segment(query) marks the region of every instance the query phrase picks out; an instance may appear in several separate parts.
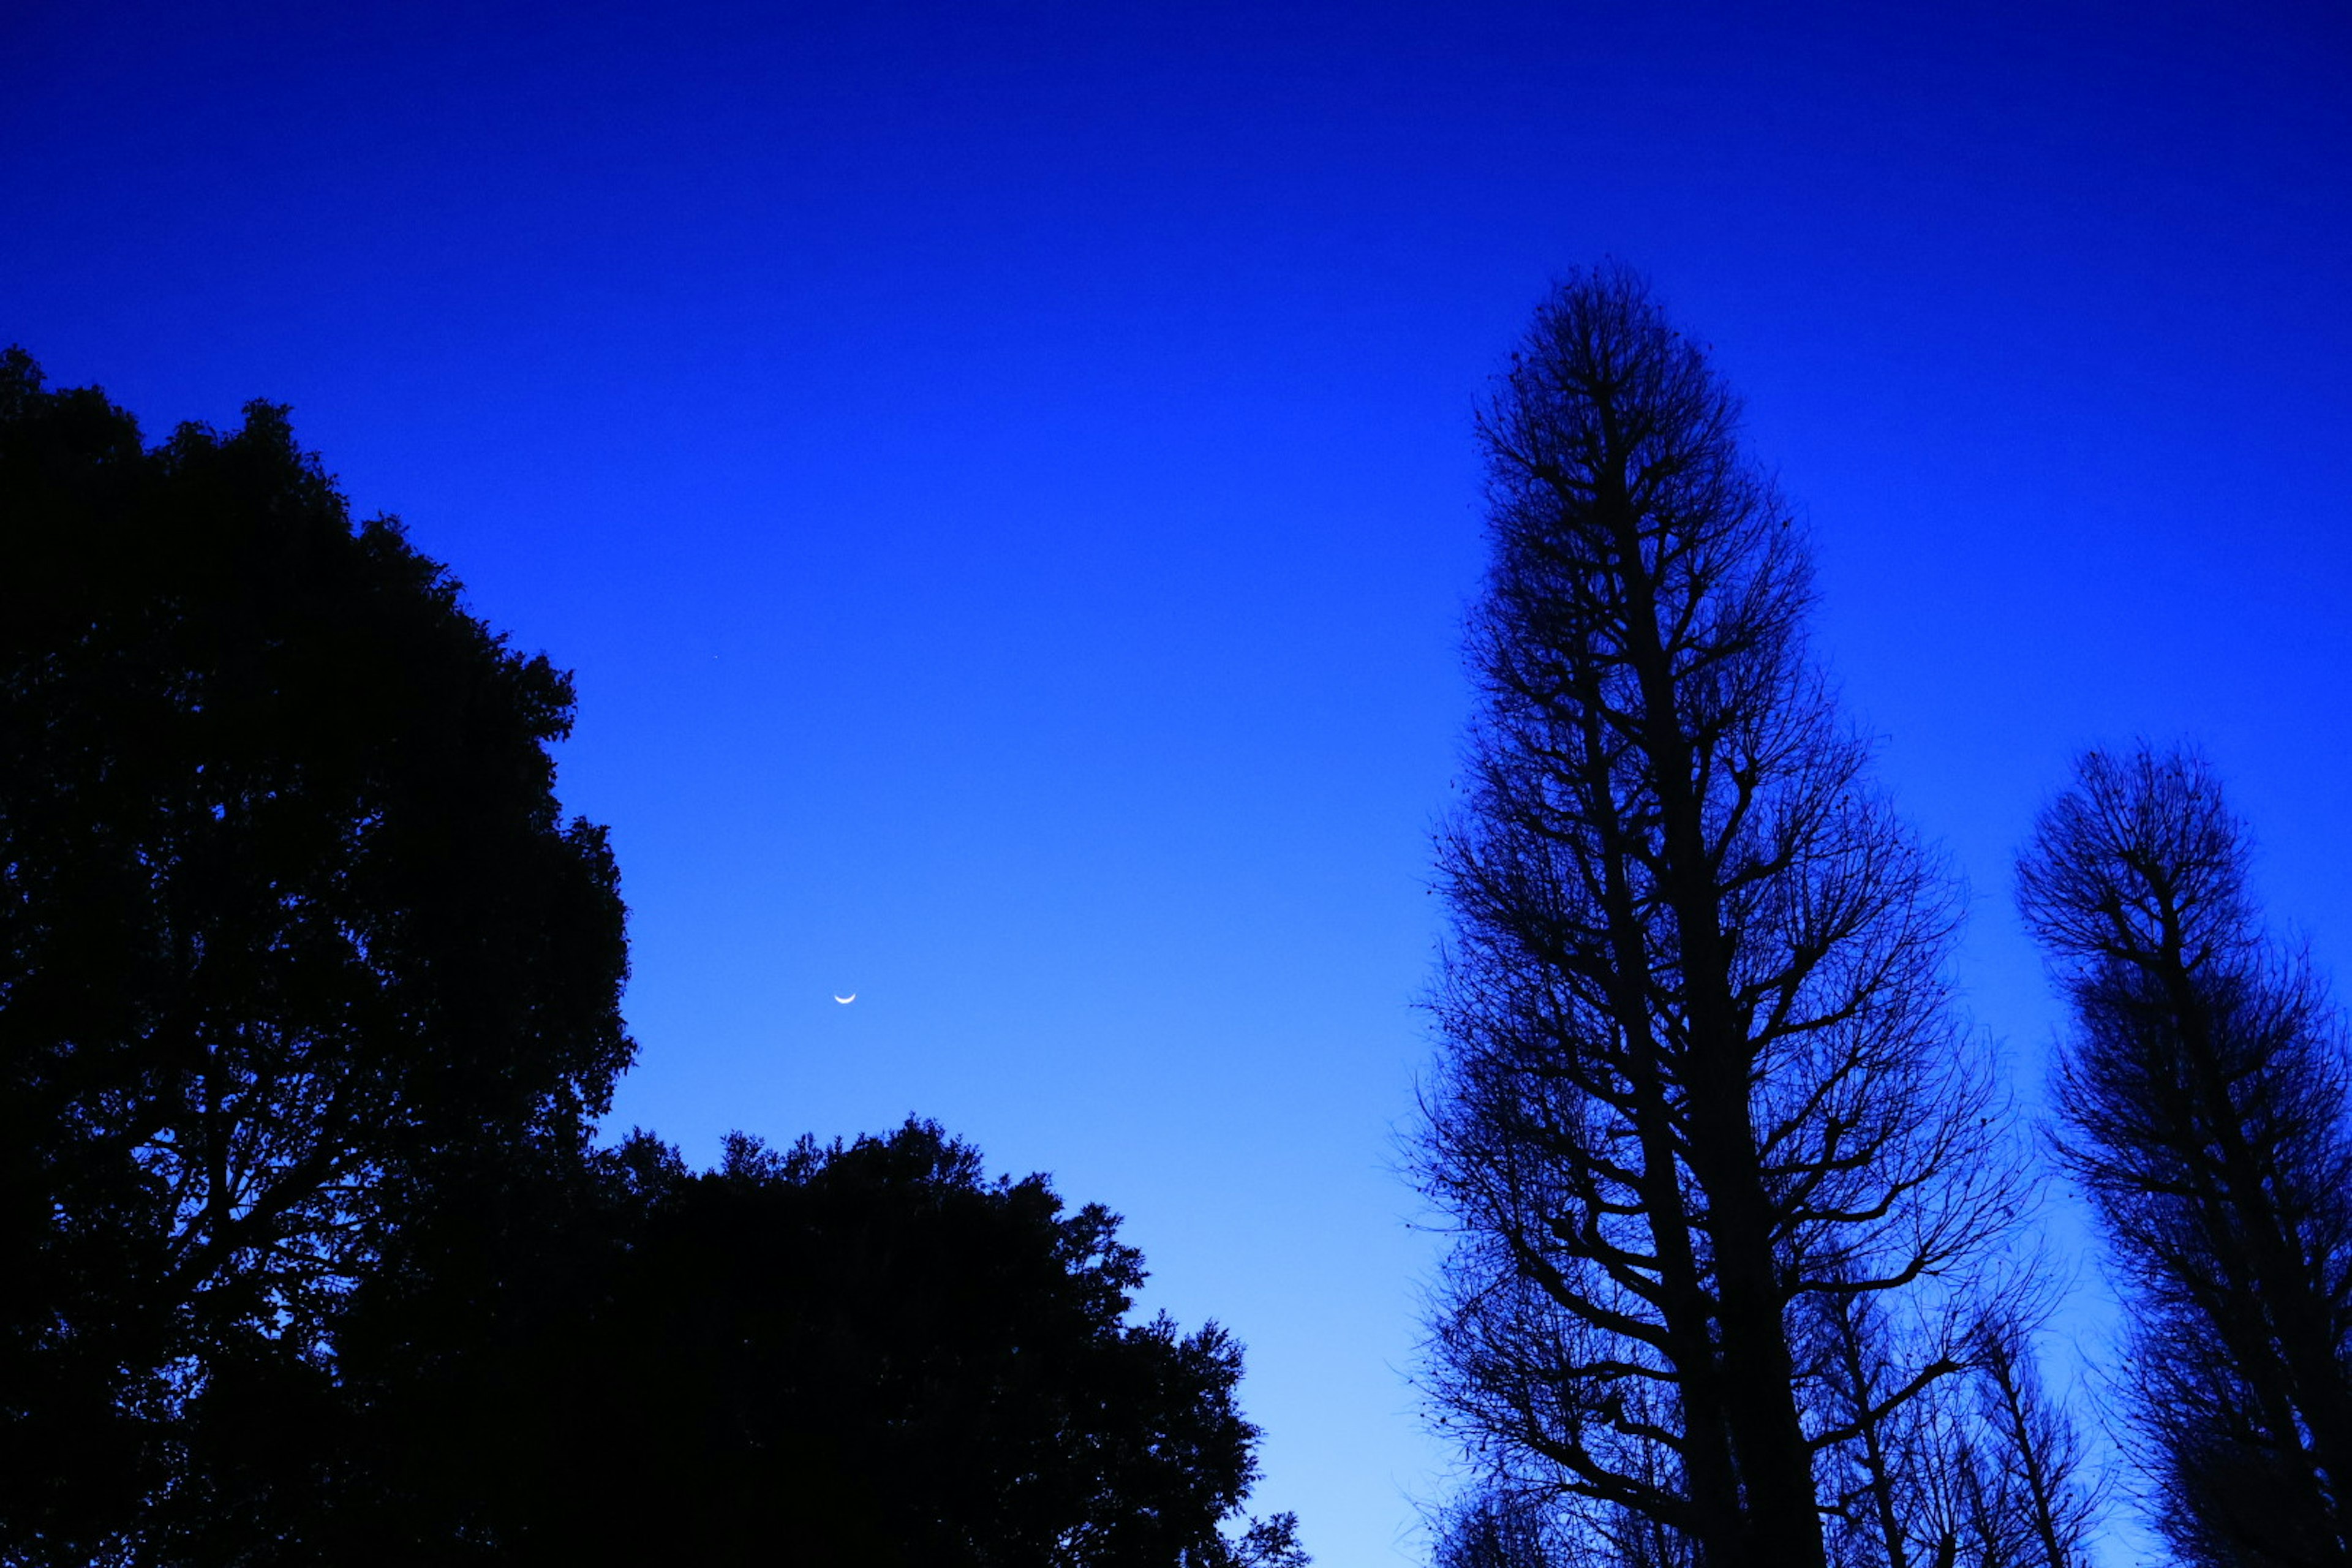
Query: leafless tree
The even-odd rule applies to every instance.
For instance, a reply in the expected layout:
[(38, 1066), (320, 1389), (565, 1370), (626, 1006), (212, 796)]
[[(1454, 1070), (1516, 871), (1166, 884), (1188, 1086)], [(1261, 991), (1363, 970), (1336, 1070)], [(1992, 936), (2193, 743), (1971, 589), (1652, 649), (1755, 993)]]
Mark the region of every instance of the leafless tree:
[(2105, 1491), (2090, 1470), (2088, 1454), (2079, 1430), (2063, 1405), (2050, 1395), (2041, 1378), (2028, 1325), (2013, 1314), (1996, 1313), (1980, 1321), (1970, 1342), (1977, 1423), (1986, 1436), (1978, 1450), (1996, 1480), (1985, 1491), (1999, 1500), (2000, 1520), (1997, 1529), (2006, 1561), (2026, 1568), (2082, 1568)]
[[(1832, 1563), (1850, 1568), (2080, 1568), (2102, 1500), (2079, 1434), (2064, 1409), (2047, 1395), (2039, 1373), (2025, 1311), (2047, 1299), (2028, 1276), (2013, 1275), (1986, 1299), (1972, 1324), (1943, 1312), (1904, 1325), (1871, 1294), (1826, 1295), (1816, 1303), (1810, 1349), (1824, 1373), (1814, 1401), (1820, 1415), (1853, 1436), (1823, 1449), (1817, 1465)], [(1923, 1369), (1933, 1373), (1927, 1386), (1905, 1398)]]
[(1438, 1520), (1433, 1568), (1559, 1568), (1559, 1553), (1549, 1537), (1548, 1521), (1540, 1503), (1517, 1495), (1504, 1487), (1489, 1483), (1478, 1489)]
[[(1815, 1452), (1859, 1437), (1819, 1399), (1828, 1373), (1796, 1348), (1821, 1298), (1949, 1292), (2015, 1206), (1989, 1072), (1949, 1009), (1941, 969), (1956, 921), (1946, 888), (1865, 779), (1865, 747), (1845, 728), (1804, 649), (1808, 555), (1770, 484), (1738, 450), (1737, 401), (1631, 274), (1609, 271), (1570, 279), (1546, 302), (1478, 426), (1488, 462), (1493, 566), (1468, 641), (1484, 702), (1469, 747), (1466, 804), (1440, 837), (1440, 872), (1454, 930), (1433, 1004), (1444, 1046), (1427, 1090), (1420, 1172), (1458, 1231), (1433, 1345), (1433, 1386), (1465, 1431), (1549, 1475), (1559, 1496), (1594, 1510), (1593, 1530), (1630, 1516), (1673, 1533), (1706, 1568), (1812, 1568), (1825, 1561)], [(1879, 1401), (1895, 1408), (1958, 1369), (1949, 1357), (1914, 1365)]]
[(2269, 939), (2246, 888), (2247, 837), (2201, 758), (2141, 747), (2126, 756), (2093, 751), (2078, 761), (2074, 784), (2044, 810), (2018, 876), (2021, 910), (2056, 966), (2075, 1025), (2056, 1083), (2064, 1158), (2089, 1194), (2131, 1299), (2133, 1426), (2152, 1479), (2159, 1527), (2184, 1560), (2214, 1565), (2352, 1563), (2352, 1136), (2347, 1133), (2347, 1063), (2342, 1035), (2307, 961)]
[(1923, 1357), (1895, 1332), (1876, 1296), (1863, 1291), (1822, 1295), (1811, 1311), (1811, 1361), (1822, 1371), (1814, 1396), (1817, 1415), (1848, 1436), (1816, 1460), (1816, 1483), (1822, 1496), (1830, 1559), (1843, 1568), (1917, 1568), (1948, 1559), (1956, 1536), (1949, 1498), (1967, 1488), (1953, 1484), (1971, 1460), (1946, 1416), (1943, 1389), (1914, 1386), (1927, 1372), (1931, 1384), (1960, 1370), (1958, 1346), (1948, 1333)]

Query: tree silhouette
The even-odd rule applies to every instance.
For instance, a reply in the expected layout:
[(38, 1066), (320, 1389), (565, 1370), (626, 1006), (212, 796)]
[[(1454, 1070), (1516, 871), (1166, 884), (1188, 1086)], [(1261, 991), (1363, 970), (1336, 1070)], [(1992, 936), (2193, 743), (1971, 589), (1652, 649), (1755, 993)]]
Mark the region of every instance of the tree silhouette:
[(2044, 1392), (2032, 1350), (2032, 1333), (2011, 1300), (1997, 1303), (1960, 1343), (1966, 1364), (1913, 1397), (1895, 1399), (1904, 1373), (1902, 1338), (1872, 1293), (1825, 1296), (1817, 1315), (1816, 1363), (1827, 1369), (1818, 1407), (1853, 1436), (1824, 1449), (1818, 1470), (1832, 1562), (1896, 1568), (2081, 1568), (2101, 1497), (2089, 1474), (2081, 1437), (2064, 1411)]
[(2246, 888), (2247, 835), (2200, 758), (2142, 747), (2127, 756), (2093, 751), (2077, 761), (2074, 783), (2044, 810), (2018, 874), (2021, 908), (2056, 966), (2075, 1025), (2056, 1083), (2064, 1159), (2091, 1196), (2134, 1313), (2128, 1388), (2161, 1530), (2183, 1558), (2195, 1563), (2283, 1565), (2352, 1563), (2352, 1132), (2346, 1124), (2348, 1067), (2342, 1037), (2307, 961), (2270, 941)]
[(650, 1134), (596, 1150), (589, 1135), (632, 1048), (619, 1021), (625, 917), (602, 830), (558, 816), (548, 750), (572, 719), (568, 678), (509, 651), (387, 518), (359, 525), (277, 407), (255, 403), (231, 435), (189, 425), (155, 449), (96, 389), (49, 393), (25, 354), (0, 360), (0, 1560), (34, 1565), (787, 1562), (1143, 1568), (1301, 1568), (1291, 1518), (1243, 1519), (1257, 1435), (1234, 1404), (1241, 1350), (1220, 1328), (1127, 1321), (1143, 1264), (1098, 1205), (1066, 1214), (1044, 1178), (988, 1182), (975, 1152), (916, 1121), (887, 1137), (774, 1152), (739, 1136), (719, 1170), (694, 1176)]
[(916, 1121), (888, 1136), (775, 1152), (739, 1134), (717, 1171), (688, 1176), (673, 1154), (642, 1135), (616, 1156), (613, 1239), (524, 1333), (412, 1409), (406, 1418), (442, 1441), (404, 1446), (438, 1462), (436, 1531), (494, 1562), (664, 1561), (1067, 1565), (1071, 1568), (1297, 1568), (1287, 1515), (1223, 1534), (1255, 1479), (1255, 1430), (1235, 1406), (1240, 1348), (1215, 1324), (1181, 1335), (1167, 1318), (1126, 1321), (1143, 1262), (1099, 1205), (1067, 1212), (1044, 1178), (987, 1181), (977, 1152)]
[(0, 360), (0, 1556), (83, 1563), (105, 1552), (170, 1558), (308, 1488), (331, 1443), (334, 1348), (354, 1290), (382, 1272), (408, 1224), (436, 1210), (492, 1215), (532, 1174), (574, 1163), (631, 1048), (618, 1016), (625, 916), (601, 829), (559, 817), (547, 749), (571, 724), (570, 683), (543, 658), (523, 659), (459, 605), (457, 586), (383, 517), (355, 527), (328, 478), (294, 445), (283, 409), (255, 403), (233, 434), (186, 425), (156, 448), (96, 389), (48, 392), (27, 355)]
[[(1737, 448), (1737, 402), (1630, 273), (1576, 277), (1546, 302), (1478, 427), (1488, 463), (1493, 565), (1469, 641), (1484, 705), (1471, 742), (1466, 805), (1440, 838), (1440, 871), (1454, 930), (1433, 1004), (1444, 1047), (1429, 1095), (1422, 1167), (1430, 1192), (1459, 1226), (1433, 1349), (1438, 1397), (1513, 1487), (1581, 1501), (1587, 1539), (1628, 1541), (1664, 1562), (1685, 1548), (1706, 1568), (1804, 1568), (1825, 1560), (1814, 1453), (1858, 1438), (1822, 1401), (1832, 1369), (1808, 1360), (1816, 1313), (1854, 1295), (1947, 1293), (2014, 1208), (1986, 1070), (1948, 1010), (1939, 973), (1955, 921), (1941, 884), (1866, 784), (1864, 757), (1804, 656), (1807, 557), (1776, 495)], [(1966, 1365), (1961, 1315), (1926, 1313), (1878, 1404), (1901, 1405)]]

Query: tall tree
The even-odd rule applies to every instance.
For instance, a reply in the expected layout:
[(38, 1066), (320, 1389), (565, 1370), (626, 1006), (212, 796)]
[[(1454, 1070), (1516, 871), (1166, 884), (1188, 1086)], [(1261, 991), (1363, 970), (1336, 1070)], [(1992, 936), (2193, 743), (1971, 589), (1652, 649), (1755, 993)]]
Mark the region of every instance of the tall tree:
[(2027, 1324), (2002, 1302), (1955, 1347), (1968, 1359), (1958, 1375), (1942, 1378), (1917, 1398), (1892, 1401), (1902, 1363), (1898, 1334), (1871, 1295), (1829, 1297), (1821, 1305), (1825, 1414), (1855, 1435), (1824, 1453), (1821, 1474), (1833, 1563), (1874, 1568), (2082, 1568), (2101, 1497), (2087, 1470), (2081, 1437), (2064, 1411), (2043, 1392)]
[(0, 359), (0, 1557), (87, 1563), (103, 1550), (151, 1556), (190, 1519), (226, 1528), (248, 1512), (269, 1440), (308, 1465), (300, 1411), (328, 1409), (339, 1322), (417, 1215), (462, 1214), (482, 1237), (531, 1173), (574, 1163), (631, 1048), (617, 1009), (626, 955), (616, 877), (600, 828), (559, 815), (549, 748), (571, 725), (571, 685), (544, 658), (523, 658), (459, 605), (457, 585), (383, 517), (356, 526), (326, 475), (295, 446), (283, 409), (255, 403), (232, 434), (187, 425), (156, 448), (96, 389), (48, 392), (30, 358)]
[(2055, 1088), (2065, 1159), (2089, 1194), (2131, 1298), (2135, 1425), (2156, 1484), (2159, 1527), (2186, 1561), (2220, 1565), (2352, 1563), (2352, 1132), (2346, 1121), (2352, 1070), (2340, 1030), (2306, 958), (2271, 941), (2247, 889), (2247, 838), (2205, 763), (2191, 753), (2139, 748), (2126, 756), (2092, 751), (2077, 762), (2074, 783), (2043, 811), (2018, 875), (2021, 910), (2054, 963), (2074, 1021)]
[[(1706, 1568), (1806, 1568), (1824, 1562), (1813, 1453), (1856, 1433), (1813, 1410), (1826, 1371), (1801, 1354), (1819, 1300), (1944, 1286), (2005, 1220), (2011, 1202), (1986, 1073), (1949, 1012), (1939, 972), (1955, 922), (1944, 889), (1864, 779), (1865, 749), (1842, 724), (1803, 648), (1807, 554), (1773, 489), (1738, 448), (1738, 402), (1631, 274), (1613, 270), (1570, 279), (1546, 302), (1478, 426), (1488, 464), (1493, 564), (1468, 643), (1484, 704), (1470, 746), (1467, 805), (1440, 838), (1441, 876), (1454, 929), (1434, 1003), (1444, 1047), (1428, 1099), (1423, 1171), (1460, 1229), (1434, 1343), (1439, 1395), (1489, 1449), (1595, 1509), (1594, 1530), (1627, 1516), (1675, 1531)], [(1932, 1335), (1880, 1403), (1912, 1398), (1966, 1359)]]
[(2048, 1393), (2042, 1380), (2026, 1325), (2015, 1318), (1995, 1315), (1982, 1322), (1973, 1342), (1977, 1423), (1988, 1437), (1983, 1449), (1994, 1480), (1988, 1489), (1999, 1510), (2005, 1561), (2029, 1568), (2078, 1568), (2089, 1561), (2089, 1547), (2103, 1490), (2089, 1471), (2088, 1457), (2079, 1432), (2064, 1407)]

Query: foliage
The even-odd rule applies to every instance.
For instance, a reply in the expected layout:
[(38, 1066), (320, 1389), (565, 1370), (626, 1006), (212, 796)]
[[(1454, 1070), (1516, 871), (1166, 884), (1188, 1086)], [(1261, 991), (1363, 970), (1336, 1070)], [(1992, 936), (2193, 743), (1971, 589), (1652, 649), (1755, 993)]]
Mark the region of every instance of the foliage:
[(1066, 1212), (1044, 1178), (987, 1181), (977, 1152), (913, 1121), (887, 1137), (775, 1152), (739, 1134), (718, 1170), (688, 1176), (673, 1155), (642, 1135), (614, 1159), (612, 1247), (495, 1359), (479, 1363), (451, 1405), (411, 1417), (457, 1439), (437, 1483), (459, 1539), (478, 1539), (496, 1561), (785, 1561), (1181, 1568), (1299, 1565), (1286, 1515), (1230, 1538), (1220, 1532), (1255, 1479), (1255, 1431), (1234, 1405), (1240, 1348), (1215, 1324), (1184, 1336), (1167, 1318), (1126, 1321), (1143, 1266), (1099, 1205)]
[(294, 446), (284, 409), (254, 403), (235, 433), (186, 425), (156, 448), (97, 390), (47, 392), (30, 359), (15, 350), (0, 364), (0, 1531), (9, 1554), (71, 1561), (171, 1536), (184, 1512), (227, 1513), (264, 1431), (303, 1447), (293, 1410), (324, 1409), (338, 1329), (354, 1287), (380, 1268), (402, 1226), (493, 1165), (509, 1173), (573, 1162), (632, 1049), (619, 1018), (625, 916), (602, 829), (558, 816), (548, 748), (571, 724), (571, 686), (544, 658), (523, 658), (460, 606), (457, 585), (383, 517), (355, 526), (328, 477)]
[(48, 392), (27, 357), (0, 361), (0, 1561), (77, 1565), (800, 1561), (1130, 1568), (1300, 1568), (1291, 1519), (1240, 1520), (1257, 1436), (1234, 1403), (1241, 1349), (1221, 1328), (1127, 1321), (1143, 1264), (1098, 1205), (1066, 1214), (1045, 1180), (986, 1181), (977, 1153), (924, 1122), (883, 1138), (774, 1152), (738, 1137), (719, 1170), (696, 1176), (650, 1135), (596, 1151), (590, 1133), (633, 1049), (619, 1019), (625, 919), (602, 830), (558, 816), (550, 752), (572, 718), (569, 678), (509, 649), (388, 518), (359, 524), (277, 406), (255, 403), (232, 434), (188, 425), (154, 449), (97, 390)]

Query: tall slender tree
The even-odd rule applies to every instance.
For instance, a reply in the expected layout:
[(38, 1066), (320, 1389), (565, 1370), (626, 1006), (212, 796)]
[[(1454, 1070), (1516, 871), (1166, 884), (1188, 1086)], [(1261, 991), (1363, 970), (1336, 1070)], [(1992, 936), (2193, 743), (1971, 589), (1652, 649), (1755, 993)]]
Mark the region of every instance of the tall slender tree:
[(2063, 1405), (2051, 1395), (2042, 1381), (2026, 1325), (2016, 1318), (1995, 1315), (1981, 1324), (1973, 1341), (1977, 1420), (1986, 1437), (1983, 1451), (1993, 1479), (1990, 1490), (1998, 1504), (2005, 1561), (2028, 1568), (2077, 1568), (2087, 1562), (2089, 1544), (2103, 1490), (2089, 1472), (2088, 1457), (2079, 1431)]
[(2064, 1408), (2046, 1394), (2034, 1356), (2031, 1324), (2021, 1312), (2022, 1292), (1997, 1301), (1951, 1349), (1966, 1364), (1918, 1397), (1894, 1401), (1906, 1337), (1869, 1293), (1825, 1297), (1819, 1305), (1815, 1354), (1825, 1372), (1818, 1409), (1854, 1436), (1825, 1451), (1819, 1474), (1834, 1563), (1887, 1568), (2081, 1568), (2101, 1500), (2080, 1436)]
[(2269, 939), (2247, 888), (2247, 837), (2206, 764), (2193, 753), (2141, 747), (2125, 756), (2094, 751), (2078, 760), (2074, 784), (2043, 811), (2018, 875), (2021, 910), (2053, 962), (2074, 1021), (2055, 1088), (2064, 1158), (2089, 1194), (2131, 1298), (2134, 1425), (2154, 1481), (2158, 1525), (2183, 1559), (2204, 1565), (2352, 1563), (2352, 1132), (2346, 1121), (2352, 1071), (2339, 1027), (2308, 961)]
[[(1822, 1299), (1942, 1289), (2004, 1222), (2011, 1203), (1989, 1079), (1948, 1007), (1940, 972), (1955, 920), (1945, 887), (1868, 784), (1864, 747), (1844, 726), (1804, 649), (1808, 555), (1773, 488), (1738, 448), (1737, 400), (1631, 273), (1611, 270), (1570, 279), (1545, 304), (1477, 426), (1488, 464), (1492, 569), (1468, 641), (1483, 705), (1469, 747), (1467, 804), (1440, 837), (1440, 873), (1454, 931), (1433, 1003), (1444, 1046), (1427, 1096), (1422, 1172), (1459, 1229), (1433, 1344), (1436, 1394), (1494, 1465), (1591, 1510), (1590, 1531), (1635, 1539), (1629, 1523), (1664, 1528), (1707, 1568), (1808, 1568), (1825, 1560), (1814, 1451), (1857, 1436), (1818, 1405), (1827, 1370), (1806, 1358), (1809, 1316)], [(1876, 1402), (1896, 1406), (1959, 1368), (1966, 1357), (1931, 1333)]]

